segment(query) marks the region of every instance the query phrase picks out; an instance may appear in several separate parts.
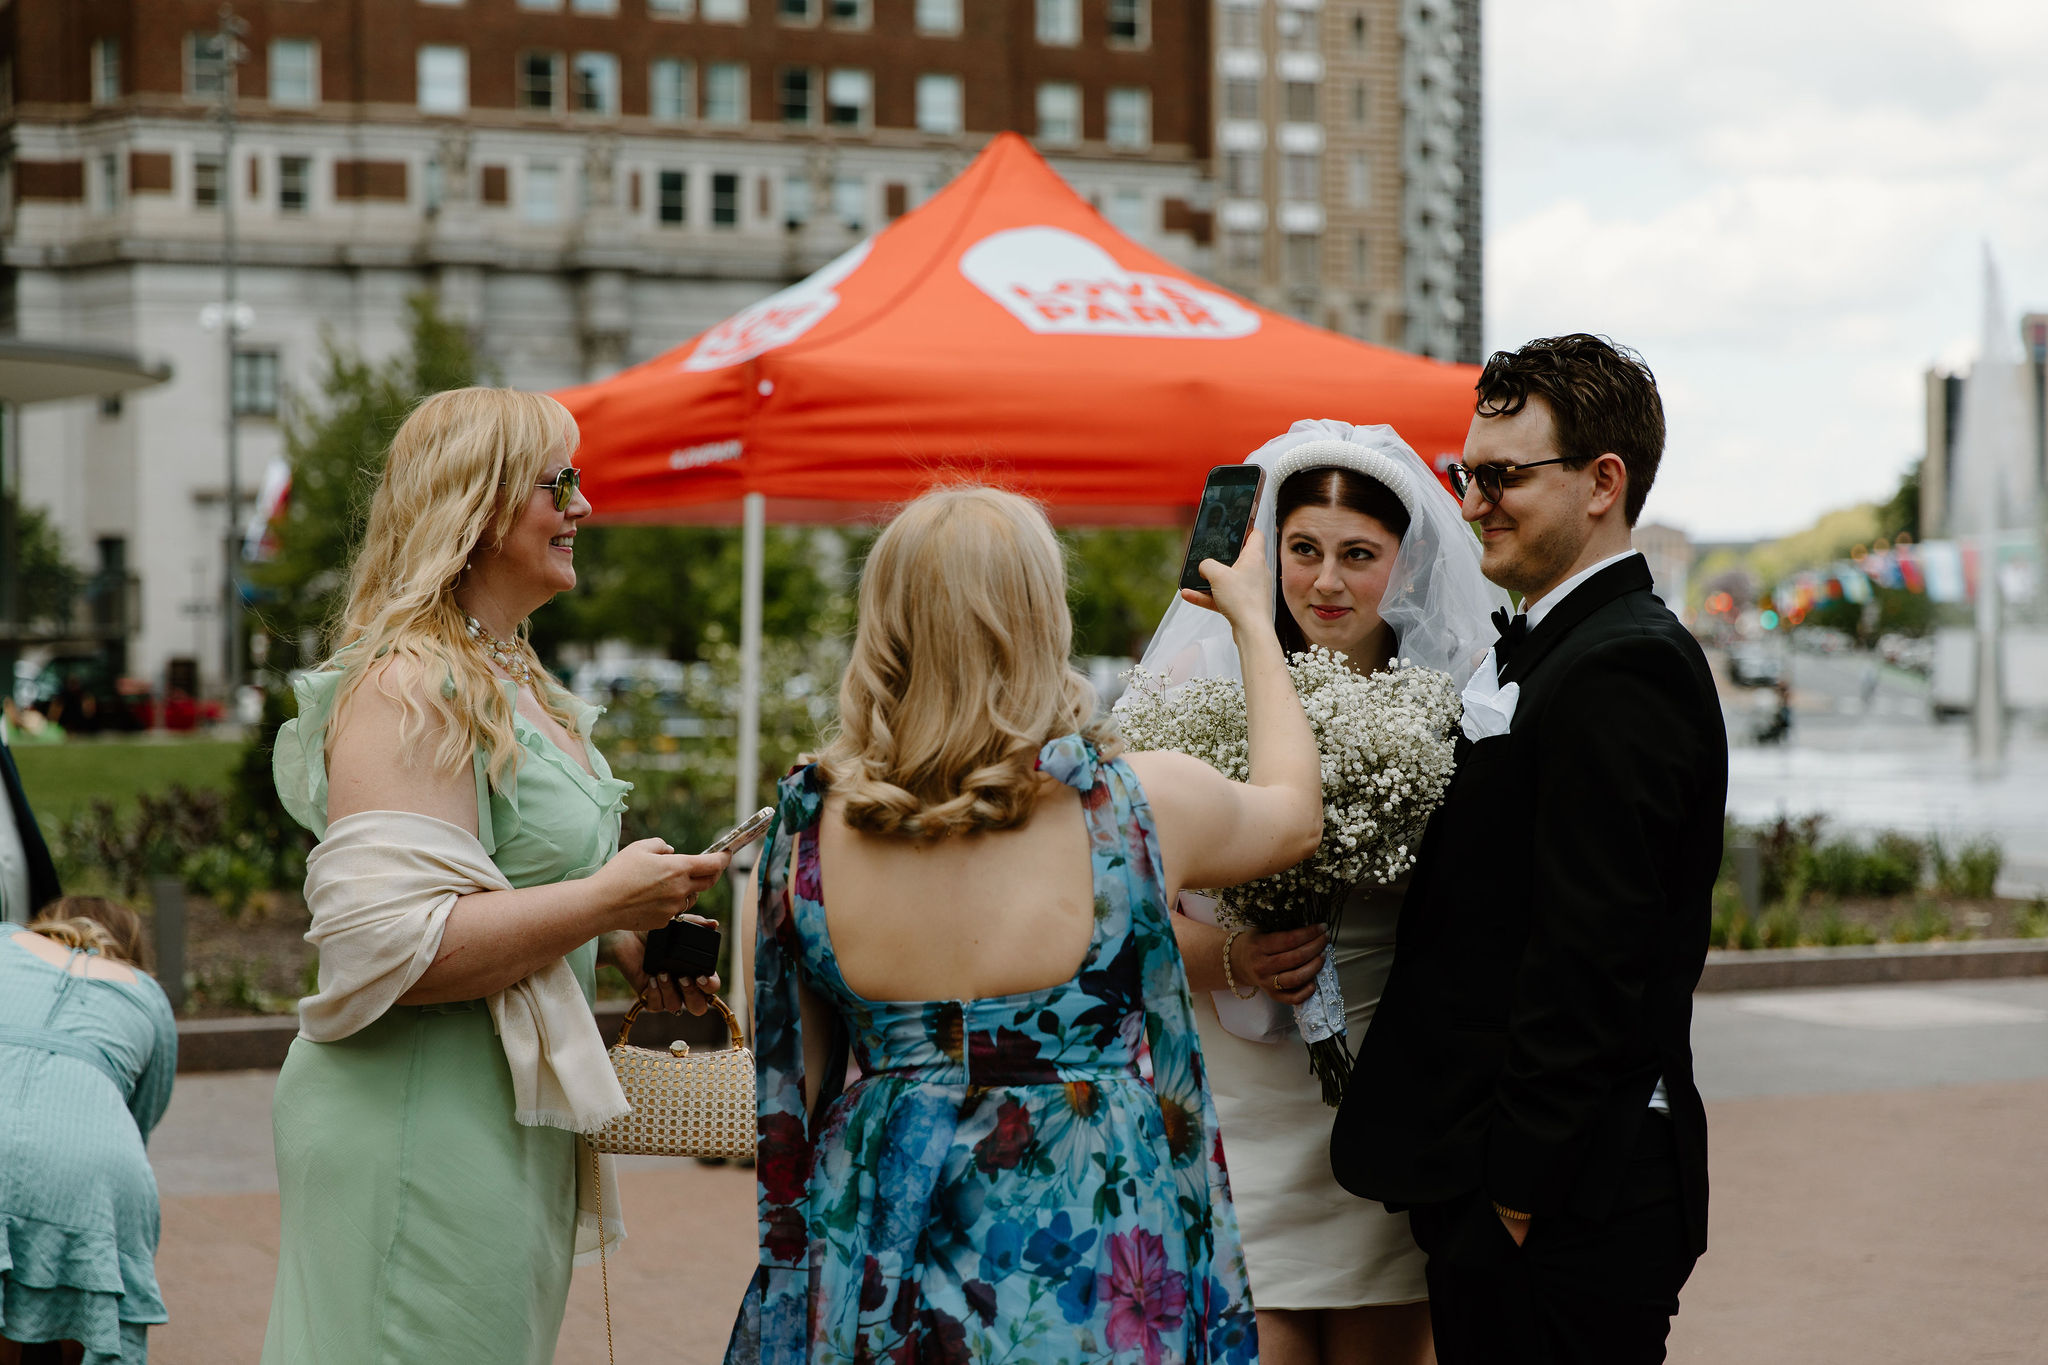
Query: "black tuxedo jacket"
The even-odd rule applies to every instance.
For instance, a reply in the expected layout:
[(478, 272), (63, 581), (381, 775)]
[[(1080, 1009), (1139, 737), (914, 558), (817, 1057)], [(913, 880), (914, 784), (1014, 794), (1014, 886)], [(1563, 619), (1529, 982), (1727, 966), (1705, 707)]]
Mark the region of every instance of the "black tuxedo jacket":
[(1693, 637), (1651, 592), (1651, 575), (1639, 555), (1601, 570), (1559, 603), (1511, 654), (1501, 680), (1521, 686), (1510, 734), (1459, 744), (1458, 765), (1445, 799), (1428, 824), (1400, 916), (1392, 973), (1359, 1052), (1332, 1135), (1332, 1168), (1346, 1190), (1402, 1208), (1480, 1193), (1515, 1210), (1606, 1218), (1660, 1074), (1674, 1121), (1682, 1199), (1695, 1255), (1706, 1247), (1706, 1119), (1694, 1079), (1689, 1037), (1692, 992), (1703, 968), (1722, 844), (1727, 776), (1727, 737), (1709, 665)]

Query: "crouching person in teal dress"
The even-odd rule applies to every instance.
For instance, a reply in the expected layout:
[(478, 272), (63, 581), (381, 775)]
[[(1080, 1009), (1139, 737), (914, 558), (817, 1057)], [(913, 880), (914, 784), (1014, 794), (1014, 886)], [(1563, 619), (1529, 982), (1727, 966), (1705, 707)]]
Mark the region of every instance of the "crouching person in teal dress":
[[(464, 389), (426, 399), (395, 434), (349, 585), (339, 653), (297, 685), (299, 716), (279, 732), (273, 767), (284, 806), (321, 839), (308, 860), (307, 892), (321, 988), (301, 1004), (301, 1029), (278, 1078), (274, 1114), (282, 1225), (278, 1272), (262, 1358), (265, 1365), (547, 1365), (553, 1358), (574, 1257), (622, 1231), (615, 1206), (601, 1219), (592, 1157), (577, 1137), (627, 1109), (589, 1010), (598, 937), (608, 931), (622, 970), (639, 987), (644, 932), (687, 910), (728, 860), (677, 855), (658, 839), (618, 847), (628, 783), (614, 779), (589, 735), (594, 714), (545, 674), (525, 637), (527, 614), (575, 583), (573, 540), (584, 515), (573, 419), (552, 398), (508, 390)], [(683, 988), (695, 1013), (715, 977)]]
[(863, 569), (857, 637), (840, 693), (841, 732), (820, 760), (782, 783), (777, 831), (763, 856), (755, 999), (761, 1077), (758, 1149), (759, 1264), (727, 1350), (728, 1365), (822, 1362), (1252, 1362), (1257, 1354), (1254, 1320), (1214, 1112), (1168, 909), (1179, 887), (1228, 885), (1285, 868), (1313, 851), (1321, 830), (1320, 761), (1277, 645), (1256, 536), (1242, 565), (1203, 565), (1245, 660), (1252, 780), (1240, 785), (1182, 754), (1120, 754), (1088, 683), (1068, 666), (1072, 633), (1060, 550), (1040, 509), (1014, 494), (967, 486), (920, 497), (882, 533)]

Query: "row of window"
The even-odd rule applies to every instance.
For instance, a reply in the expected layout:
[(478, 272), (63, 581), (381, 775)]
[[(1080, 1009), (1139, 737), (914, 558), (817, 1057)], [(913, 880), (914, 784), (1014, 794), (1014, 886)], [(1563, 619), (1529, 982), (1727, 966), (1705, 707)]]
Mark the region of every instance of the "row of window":
[[(700, 91), (697, 64), (677, 58), (656, 58), (649, 67), (649, 114), (657, 120), (731, 126), (749, 122), (749, 71), (745, 62), (704, 62)], [(615, 115), (619, 108), (618, 62), (613, 54), (529, 52), (518, 57), (517, 103), (523, 109)], [(873, 126), (874, 76), (868, 69), (785, 66), (776, 71), (774, 116), (785, 124), (859, 129)], [(468, 109), (468, 53), (453, 45), (427, 45), (418, 49), (417, 101), (424, 112), (458, 114)], [(959, 75), (923, 72), (915, 80), (915, 127), (926, 132), (950, 136), (964, 131), (964, 85)], [(1142, 149), (1151, 143), (1151, 93), (1143, 87), (1111, 87), (1104, 95), (1104, 138), (1113, 147)], [(1036, 91), (1037, 135), (1047, 144), (1074, 144), (1082, 139), (1082, 92), (1074, 81), (1041, 82)]]
[[(859, 29), (871, 26), (872, 0), (771, 0), (776, 16), (785, 22), (808, 24), (823, 20), (839, 27)], [(1081, 42), (1081, 0), (1035, 0), (1034, 30), (1039, 43), (1071, 47)], [(646, 13), (655, 17), (741, 23), (748, 19), (748, 0), (644, 0)], [(1111, 45), (1143, 46), (1150, 40), (1149, 0), (1107, 0), (1106, 34)], [(963, 0), (915, 0), (914, 25), (920, 33), (951, 36), (961, 31)], [(620, 0), (567, 0), (567, 7), (575, 13), (605, 15), (618, 13)], [(560, 12), (565, 0), (518, 0), (519, 9)], [(461, 5), (465, 0), (421, 0), (428, 4)]]
[[(1257, 151), (1225, 150), (1220, 153), (1222, 192), (1228, 198), (1253, 199), (1264, 197), (1264, 155)], [(1288, 200), (1311, 201), (1321, 199), (1323, 154), (1316, 152), (1283, 152), (1280, 158), (1280, 196)], [(1346, 160), (1346, 199), (1349, 207), (1362, 208), (1371, 205), (1372, 162), (1365, 152), (1352, 152)]]
[[(1219, 14), (1219, 47), (1255, 49), (1263, 46), (1262, 15), (1256, 0), (1227, 0)], [(1321, 46), (1317, 15), (1282, 9), (1275, 20), (1282, 48), (1288, 50), (1319, 50)], [(1354, 9), (1343, 22), (1351, 52), (1363, 55), (1368, 49), (1369, 27), (1365, 11)]]
[[(1228, 119), (1255, 120), (1262, 118), (1262, 83), (1259, 77), (1230, 75), (1222, 79), (1222, 114)], [(1318, 81), (1282, 80), (1281, 114), (1285, 122), (1317, 122), (1321, 96)], [(1370, 91), (1366, 81), (1349, 82), (1347, 89), (1348, 118), (1354, 126), (1363, 126), (1369, 122)]]

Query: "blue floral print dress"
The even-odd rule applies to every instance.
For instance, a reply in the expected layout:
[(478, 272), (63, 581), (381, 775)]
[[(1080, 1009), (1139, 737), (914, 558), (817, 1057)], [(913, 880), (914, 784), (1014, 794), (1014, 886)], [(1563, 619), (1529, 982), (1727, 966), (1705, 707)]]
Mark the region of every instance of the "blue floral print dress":
[[(1088, 953), (1074, 979), (1043, 990), (965, 1001), (877, 1002), (855, 995), (839, 973), (826, 929), (816, 835), (825, 785), (816, 768), (799, 769), (780, 785), (779, 823), (763, 859), (755, 1005), (760, 1076), (758, 1164), (761, 1258), (727, 1350), (728, 1365), (864, 1362), (1172, 1363), (1256, 1361), (1255, 1326), (1222, 1151), (1180, 958), (1164, 906), (1152, 812), (1130, 768), (1072, 734), (1043, 747), (1039, 769), (1081, 792), (1092, 848), (1095, 919)], [(860, 1077), (810, 1121), (805, 1114), (799, 979), (842, 1015)]]

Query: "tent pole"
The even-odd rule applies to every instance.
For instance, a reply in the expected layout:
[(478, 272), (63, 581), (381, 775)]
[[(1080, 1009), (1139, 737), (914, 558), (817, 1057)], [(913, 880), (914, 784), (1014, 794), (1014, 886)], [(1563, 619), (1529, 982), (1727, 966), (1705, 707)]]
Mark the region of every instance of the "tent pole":
[[(737, 720), (735, 787), (735, 823), (745, 820), (756, 807), (758, 796), (759, 742), (765, 531), (765, 495), (751, 491), (743, 499), (742, 566), (739, 713)], [(730, 985), (731, 1002), (743, 1025), (751, 1029), (751, 961), (755, 927), (754, 914), (758, 880), (749, 875), (762, 844), (756, 842), (735, 858), (733, 979)]]

